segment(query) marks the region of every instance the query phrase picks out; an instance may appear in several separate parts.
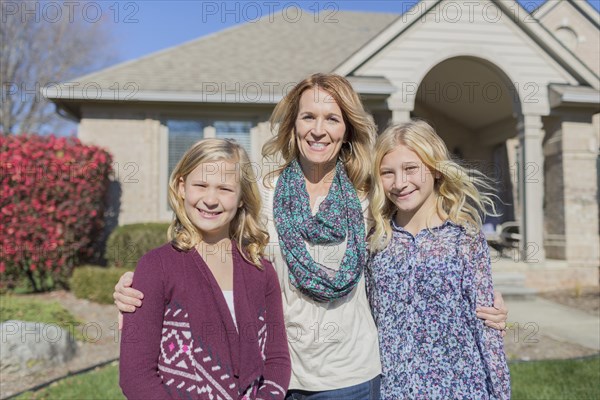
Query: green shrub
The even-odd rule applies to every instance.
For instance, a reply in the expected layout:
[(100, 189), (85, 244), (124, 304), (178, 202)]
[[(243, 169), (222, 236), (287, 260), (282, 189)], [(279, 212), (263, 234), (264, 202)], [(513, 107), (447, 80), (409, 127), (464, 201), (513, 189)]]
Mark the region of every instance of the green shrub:
[(97, 266), (83, 266), (75, 269), (70, 282), (70, 286), (72, 291), (76, 297), (90, 300), (91, 301), (104, 304), (109, 304), (113, 303), (113, 293), (115, 284), (117, 283), (121, 275), (129, 269), (123, 268), (109, 268)]
[(138, 260), (147, 252), (152, 249), (161, 246), (167, 242), (167, 231), (169, 224), (165, 223), (142, 223), (119, 226), (111, 234), (107, 242), (105, 257), (109, 266), (122, 267), (133, 269), (137, 264)]

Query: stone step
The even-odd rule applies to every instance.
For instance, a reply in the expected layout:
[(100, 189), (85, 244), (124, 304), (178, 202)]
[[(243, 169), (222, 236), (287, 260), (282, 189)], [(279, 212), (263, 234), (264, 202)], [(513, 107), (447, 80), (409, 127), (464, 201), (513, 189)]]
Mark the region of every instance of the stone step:
[(537, 295), (537, 290), (530, 288), (522, 286), (504, 285), (494, 285), (494, 289), (501, 292), (503, 297), (506, 301), (515, 300), (529, 300), (534, 299)]
[(494, 289), (501, 292), (505, 300), (513, 299), (514, 300), (520, 300), (531, 299), (535, 297), (538, 291), (536, 290), (525, 286), (525, 275), (517, 272), (496, 272), (498, 271), (492, 273), (492, 277), (494, 285)]
[(492, 274), (494, 284), (510, 285), (518, 285), (516, 286), (523, 285), (524, 287), (525, 281), (525, 274), (517, 272), (497, 272), (493, 271)]

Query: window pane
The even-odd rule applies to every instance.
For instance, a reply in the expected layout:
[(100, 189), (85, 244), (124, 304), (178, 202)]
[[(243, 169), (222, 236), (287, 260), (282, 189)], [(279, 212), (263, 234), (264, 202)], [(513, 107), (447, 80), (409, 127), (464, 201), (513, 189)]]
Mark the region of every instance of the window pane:
[(215, 121), (214, 125), (216, 132), (216, 137), (221, 138), (228, 138), (236, 140), (247, 152), (249, 156), (251, 155), (250, 130), (253, 124), (249, 121)]
[(170, 176), (176, 165), (185, 152), (194, 144), (203, 137), (204, 121), (180, 120), (168, 120), (166, 124), (168, 129), (168, 176)]

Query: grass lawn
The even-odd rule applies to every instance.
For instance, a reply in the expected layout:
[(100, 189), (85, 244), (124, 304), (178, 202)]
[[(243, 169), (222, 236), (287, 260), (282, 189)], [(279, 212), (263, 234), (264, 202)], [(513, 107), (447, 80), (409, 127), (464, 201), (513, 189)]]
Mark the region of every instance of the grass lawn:
[[(513, 389), (512, 396), (514, 400), (528, 399), (569, 400), (600, 399), (600, 355), (594, 357), (580, 360), (538, 361), (510, 364)], [(77, 376), (68, 378), (42, 390), (33, 393), (29, 392), (24, 394), (16, 399), (124, 399), (118, 384), (118, 367), (115, 363), (108, 366)]]
[(567, 399), (571, 400), (588, 399), (600, 399), (600, 355), (590, 358), (575, 360), (549, 361), (540, 361), (510, 364), (512, 387), (512, 396), (513, 400), (530, 399), (546, 399), (550, 400)]
[(100, 400), (117, 399), (125, 399), (118, 385), (118, 368), (117, 361), (107, 366), (96, 369), (87, 373), (67, 378), (61, 381), (54, 383), (48, 387), (35, 392), (26, 392), (15, 399), (24, 400), (28, 399), (35, 400), (67, 399), (78, 400), (96, 399)]
[(45, 301), (39, 300), (29, 297), (23, 297), (11, 295), (0, 295), (0, 322), (11, 320), (17, 320), (55, 324), (62, 327), (66, 330), (74, 333), (75, 339), (84, 340), (81, 329), (76, 329), (81, 322), (76, 318), (67, 310), (58, 303), (54, 301)]

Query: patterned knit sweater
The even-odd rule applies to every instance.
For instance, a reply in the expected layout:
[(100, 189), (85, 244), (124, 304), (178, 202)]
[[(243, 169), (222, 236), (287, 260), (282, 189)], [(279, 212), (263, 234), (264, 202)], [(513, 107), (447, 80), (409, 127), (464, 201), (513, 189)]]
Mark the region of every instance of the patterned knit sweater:
[(120, 385), (127, 398), (156, 399), (283, 399), (289, 383), (291, 368), (282, 311), (281, 292), (274, 269), (268, 261), (264, 261), (262, 271), (245, 261), (233, 243), (234, 277), (234, 304), (237, 326), (234, 322), (222, 293), (213, 275), (196, 250), (180, 251), (168, 244), (148, 252), (139, 262), (134, 275), (133, 287), (144, 293), (143, 305), (133, 313), (126, 313), (121, 340), (120, 373)]

